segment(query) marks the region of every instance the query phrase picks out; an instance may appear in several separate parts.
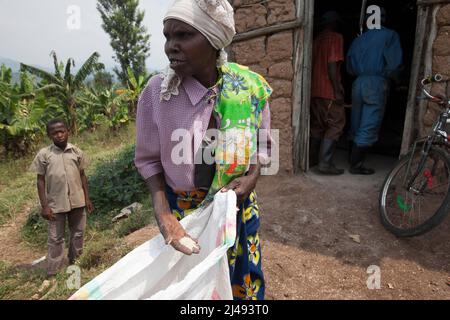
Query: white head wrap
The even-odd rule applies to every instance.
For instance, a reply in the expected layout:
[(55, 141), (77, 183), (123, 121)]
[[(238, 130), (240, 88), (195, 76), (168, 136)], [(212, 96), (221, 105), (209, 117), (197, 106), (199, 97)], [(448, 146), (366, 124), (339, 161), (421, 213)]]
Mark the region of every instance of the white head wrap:
[[(215, 49), (220, 50), (220, 55), (217, 63), (218, 67), (227, 61), (227, 57), (226, 53), (223, 49), (231, 43), (235, 33), (235, 28), (233, 8), (227, 0), (176, 0), (166, 14), (163, 21), (170, 19), (174, 19), (182, 21), (190, 25), (203, 34)], [(161, 92), (160, 96), (161, 100), (169, 100), (172, 95), (178, 95), (178, 88), (181, 82), (180, 76), (176, 75), (174, 70), (168, 67), (163, 77), (163, 81), (161, 85)]]

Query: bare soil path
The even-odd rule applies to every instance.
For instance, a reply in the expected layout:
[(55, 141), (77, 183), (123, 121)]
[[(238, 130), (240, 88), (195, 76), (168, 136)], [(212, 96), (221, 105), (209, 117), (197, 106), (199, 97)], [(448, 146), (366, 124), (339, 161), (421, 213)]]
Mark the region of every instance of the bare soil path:
[[(267, 286), (266, 295), (268, 299), (450, 299), (450, 215), (441, 226), (422, 236), (406, 239), (399, 239), (385, 230), (379, 222), (378, 211), (378, 194), (388, 170), (393, 166), (395, 159), (376, 156), (371, 156), (367, 165), (377, 168), (377, 174), (370, 177), (356, 177), (347, 173), (338, 177), (327, 177), (318, 175), (312, 172), (305, 175), (290, 176), (264, 177), (259, 181), (257, 189), (262, 213), (262, 225), (261, 229), (263, 264)], [(381, 289), (373, 290), (367, 288), (368, 267), (373, 265), (379, 267)], [(345, 163), (341, 156), (341, 163)]]
[(46, 255), (46, 251), (41, 249), (32, 248), (22, 241), (20, 232), (25, 223), (31, 208), (29, 205), (22, 213), (16, 215), (14, 219), (5, 225), (0, 226), (0, 261), (6, 261), (14, 265), (23, 266), (31, 265), (33, 261)]

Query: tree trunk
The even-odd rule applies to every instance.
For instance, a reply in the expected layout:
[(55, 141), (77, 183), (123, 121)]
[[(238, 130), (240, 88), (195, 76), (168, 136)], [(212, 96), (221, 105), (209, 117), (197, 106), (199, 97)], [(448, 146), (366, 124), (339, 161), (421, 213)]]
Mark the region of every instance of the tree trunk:
[(70, 131), (75, 135), (77, 135), (78, 134), (77, 121), (75, 101), (72, 99), (70, 99), (68, 105), (70, 120)]

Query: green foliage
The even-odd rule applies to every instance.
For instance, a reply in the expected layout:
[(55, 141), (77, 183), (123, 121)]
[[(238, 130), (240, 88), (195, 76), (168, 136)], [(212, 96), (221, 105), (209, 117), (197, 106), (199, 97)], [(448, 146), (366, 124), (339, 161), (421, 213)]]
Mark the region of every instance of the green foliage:
[(144, 208), (133, 213), (127, 218), (116, 222), (115, 232), (119, 237), (123, 237), (143, 228), (151, 223), (153, 219), (151, 204), (144, 204)]
[[(134, 117), (138, 99), (149, 78), (145, 73), (139, 73), (128, 65), (124, 64), (127, 88), (120, 88), (112, 84), (112, 75), (103, 71), (104, 66), (99, 61), (99, 54), (95, 52), (87, 59), (77, 73), (73, 75), (72, 70), (76, 63), (70, 57), (65, 64), (58, 60), (56, 53), (52, 50), (51, 55), (54, 65), (54, 74), (32, 66), (21, 64), (20, 84), (12, 84), (12, 70), (4, 66), (0, 66), (0, 138), (1, 152), (6, 151), (6, 155), (11, 154), (17, 157), (29, 153), (41, 138), (46, 134), (45, 129), (46, 123), (53, 118), (62, 118), (68, 123), (71, 131), (76, 135), (81, 131), (89, 130), (93, 132), (100, 126), (104, 125), (115, 132), (130, 121), (130, 116)], [(96, 71), (94, 80), (88, 87), (84, 83), (86, 77)], [(130, 6), (132, 1), (123, 5), (138, 15)]]
[(31, 150), (33, 145), (42, 135), (45, 131), (45, 124), (50, 118), (62, 115), (61, 108), (57, 101), (52, 98), (47, 98), (41, 93), (34, 94), (35, 89), (34, 80), (28, 73), (24, 72), (20, 73), (20, 84), (11, 84), (11, 70), (2, 66), (0, 70), (0, 143), (5, 147), (7, 155), (9, 153), (15, 156), (22, 156)]
[(30, 213), (24, 225), (21, 230), (21, 238), (32, 247), (41, 248), (45, 247), (47, 240), (47, 233), (48, 223), (43, 219), (41, 215), (41, 211), (40, 207), (35, 207)]
[(111, 41), (111, 45), (115, 53), (115, 60), (120, 63), (120, 68), (114, 70), (121, 82), (125, 85), (127, 81), (127, 67), (131, 67), (134, 73), (139, 74), (146, 74), (145, 60), (149, 55), (150, 45), (149, 41), (150, 37), (145, 26), (143, 25), (144, 11), (138, 10), (139, 0), (98, 0), (97, 7), (103, 21), (102, 28), (110, 35)]
[[(72, 275), (65, 268), (60, 271), (45, 290), (41, 291), (43, 282), (46, 278), (46, 272), (45, 263), (30, 267), (23, 267), (15, 266), (8, 262), (0, 261), (0, 299), (5, 300), (27, 299), (37, 300), (67, 300), (77, 289), (69, 289), (67, 282)], [(81, 277), (81, 285), (85, 284), (117, 261), (133, 249), (116, 238), (115, 240), (113, 233), (91, 233), (91, 237), (84, 247), (84, 252), (76, 264), (82, 268)]]
[(103, 113), (103, 104), (99, 101), (98, 94), (95, 89), (86, 87), (77, 94), (75, 98), (79, 108), (77, 108), (77, 119), (79, 123), (79, 130), (80, 132), (88, 130), (92, 132), (96, 130), (99, 126), (105, 123), (105, 117)]
[[(135, 170), (129, 170), (129, 166), (133, 164), (134, 148), (127, 144), (133, 139), (135, 130), (133, 121), (128, 126), (114, 133), (101, 126), (95, 133), (85, 132), (76, 137), (72, 137), (70, 141), (80, 147), (92, 160), (92, 166), (88, 167), (87, 174), (90, 179), (91, 198), (95, 198), (94, 194), (99, 189), (115, 187), (112, 183), (101, 183), (102, 172), (108, 177), (114, 177), (117, 185), (129, 183), (127, 187), (118, 187), (123, 192), (133, 196), (119, 203), (109, 205), (109, 201), (116, 200), (114, 196), (101, 195), (102, 201), (93, 200), (95, 209), (88, 219), (88, 225), (85, 232), (84, 254), (75, 263), (82, 268), (81, 276), (83, 285), (105, 270), (133, 249), (122, 237), (151, 223), (151, 203), (143, 183), (131, 183), (120, 178), (121, 174), (126, 177), (134, 175), (138, 182), (140, 178)], [(25, 269), (0, 261), (0, 299), (66, 299), (76, 291), (67, 289), (66, 281), (70, 275), (63, 269), (55, 278), (56, 285), (54, 290), (39, 293), (39, 289), (46, 277), (45, 262)], [(28, 207), (36, 205), (36, 176), (25, 171), (32, 159), (32, 154), (15, 161), (9, 159), (0, 163), (0, 175), (6, 179), (0, 179), (0, 209), (4, 199), (13, 205), (11, 209), (16, 209), (22, 212)], [(44, 252), (46, 247), (47, 229), (47, 222), (40, 215), (40, 207), (31, 210), (27, 220), (21, 231), (21, 236), (25, 243), (40, 252)], [(127, 219), (112, 223), (111, 219), (119, 210), (135, 201), (143, 203), (143, 208), (139, 211), (134, 213)], [(111, 176), (106, 169), (110, 166), (114, 167), (114, 172)], [(12, 222), (9, 217), (2, 222)], [(26, 196), (23, 200), (14, 198)], [(66, 227), (66, 241), (69, 234)], [(27, 185), (22, 188), (21, 183)], [(3, 214), (0, 210), (0, 219)]]
[(135, 147), (133, 145), (125, 148), (113, 159), (105, 161), (97, 166), (89, 178), (89, 194), (95, 208), (95, 215), (101, 215), (110, 213), (114, 209), (120, 209), (134, 202), (140, 202), (148, 193), (144, 182), (134, 166), (134, 153)]
[(76, 134), (78, 133), (77, 118), (76, 108), (77, 108), (75, 97), (78, 91), (82, 89), (84, 80), (93, 72), (104, 69), (104, 65), (99, 62), (100, 55), (95, 51), (83, 64), (76, 74), (72, 75), (71, 71), (75, 64), (74, 60), (71, 58), (68, 59), (64, 68), (57, 58), (56, 54), (53, 50), (50, 55), (53, 56), (55, 72), (52, 74), (38, 68), (24, 64), (21, 64), (21, 70), (26, 71), (42, 79), (41, 86), (34, 92), (44, 92), (47, 97), (51, 97), (56, 98), (69, 121), (71, 131)]
[(31, 299), (34, 294), (35, 294), (45, 278), (46, 272), (45, 268), (39, 268), (33, 269), (14, 266), (12, 264), (0, 261), (0, 300), (27, 299)]
[(82, 107), (77, 110), (78, 111), (77, 115), (80, 121), (80, 131), (87, 129), (94, 131), (100, 124), (105, 123), (110, 129), (117, 130), (129, 121), (127, 101), (128, 101), (128, 93), (124, 90), (114, 88), (98, 90), (94, 88), (86, 88), (77, 95), (76, 98), (77, 103)]
[[(78, 263), (81, 268), (89, 270), (90, 269), (98, 266), (102, 263), (105, 258), (107, 252), (113, 248), (119, 245), (118, 241), (111, 240), (113, 237), (111, 233), (104, 233), (103, 235), (98, 233), (94, 231), (91, 235), (92, 241), (87, 242), (83, 250), (83, 253), (78, 260)], [(107, 234), (110, 236), (104, 236)]]
[(100, 90), (107, 89), (112, 87), (114, 82), (113, 75), (106, 71), (102, 70), (95, 73), (94, 76), (93, 80), (89, 82), (89, 86), (95, 89)]
[[(88, 216), (88, 232), (85, 237), (88, 239), (94, 237), (99, 232), (107, 230), (113, 232), (120, 237), (125, 236), (148, 225), (152, 219), (151, 210), (151, 205), (145, 185), (140, 177), (135, 170), (133, 162), (134, 154), (134, 146), (128, 146), (116, 156), (114, 160), (106, 160), (98, 163), (89, 179), (89, 193), (94, 206), (94, 212)], [(24, 225), (21, 230), (21, 238), (32, 247), (41, 248), (45, 247), (47, 240), (47, 223), (40, 215), (41, 211), (39, 207), (32, 209)], [(112, 217), (118, 213), (122, 208), (127, 206), (134, 202), (139, 202), (144, 203), (144, 207), (140, 210), (131, 214), (128, 218), (119, 221), (115, 223), (112, 222)], [(96, 260), (95, 253), (92, 257), (84, 257), (90, 261)], [(92, 251), (99, 251), (95, 247)], [(85, 262), (90, 265), (92, 262)]]
[[(34, 207), (37, 205), (36, 180), (36, 175), (26, 171), (33, 158), (32, 154), (25, 157), (14, 161), (9, 159), (0, 163), (0, 175), (6, 179), (0, 180), (0, 224), (9, 222), (19, 212), (23, 212), (28, 206), (33, 208), (28, 215), (27, 219), (21, 231), (21, 238), (29, 245), (33, 247), (45, 248), (46, 244), (47, 227), (47, 223), (40, 215), (40, 207)], [(87, 176), (95, 175), (97, 168), (103, 166), (105, 161), (109, 162), (116, 158), (123, 148), (129, 145), (129, 141), (133, 139), (135, 131), (134, 123), (130, 123), (128, 126), (115, 133), (103, 126), (99, 127), (97, 131), (93, 133), (85, 132), (76, 137), (72, 137), (69, 141), (78, 146), (86, 153), (92, 162), (87, 171)], [(122, 221), (116, 224), (112, 223), (111, 219), (123, 206), (111, 209), (111, 212), (105, 212), (99, 215), (100, 203), (93, 213), (88, 219), (88, 225), (87, 229), (88, 233), (92, 230), (111, 230), (116, 226), (122, 226)], [(143, 202), (148, 212), (150, 206), (148, 197), (145, 197)], [(39, 144), (38, 148), (46, 146), (44, 144)], [(86, 239), (91, 238), (88, 234)]]
[(10, 84), (12, 79), (12, 71), (11, 69), (6, 67), (6, 66), (2, 64), (0, 68), (0, 81), (3, 82)]
[(137, 104), (139, 97), (141, 93), (145, 87), (149, 79), (152, 75), (136, 75), (130, 67), (127, 68), (128, 82), (128, 87), (127, 94), (128, 92), (129, 101), (131, 105), (130, 112), (133, 113), (135, 112), (137, 108)]

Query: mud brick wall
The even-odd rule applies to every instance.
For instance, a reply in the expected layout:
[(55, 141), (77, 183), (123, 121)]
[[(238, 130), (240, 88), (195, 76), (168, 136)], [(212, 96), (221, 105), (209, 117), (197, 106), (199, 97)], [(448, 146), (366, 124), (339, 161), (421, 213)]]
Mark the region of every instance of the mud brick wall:
[[(450, 4), (447, 4), (440, 9), (436, 17), (438, 28), (437, 36), (433, 46), (433, 61), (432, 65), (433, 73), (439, 73), (450, 78)], [(425, 130), (428, 132), (441, 111), (441, 107), (438, 105), (433, 103), (429, 103), (423, 121), (425, 126)], [(433, 84), (432, 90), (432, 94), (446, 95), (450, 94), (446, 84), (442, 83)]]
[[(271, 128), (279, 130), (280, 171), (293, 172), (293, 157), (292, 152), (293, 148), (292, 125), (292, 94), (294, 71), (293, 66), (294, 44), (294, 31), (284, 31), (271, 35), (263, 36), (232, 44), (231, 49), (231, 59), (264, 76), (274, 90), (270, 101), (271, 113)], [(282, 23), (295, 20), (295, 0), (273, 0), (269, 1), (253, 0), (236, 0), (231, 2), (235, 10), (236, 33), (240, 33)]]

